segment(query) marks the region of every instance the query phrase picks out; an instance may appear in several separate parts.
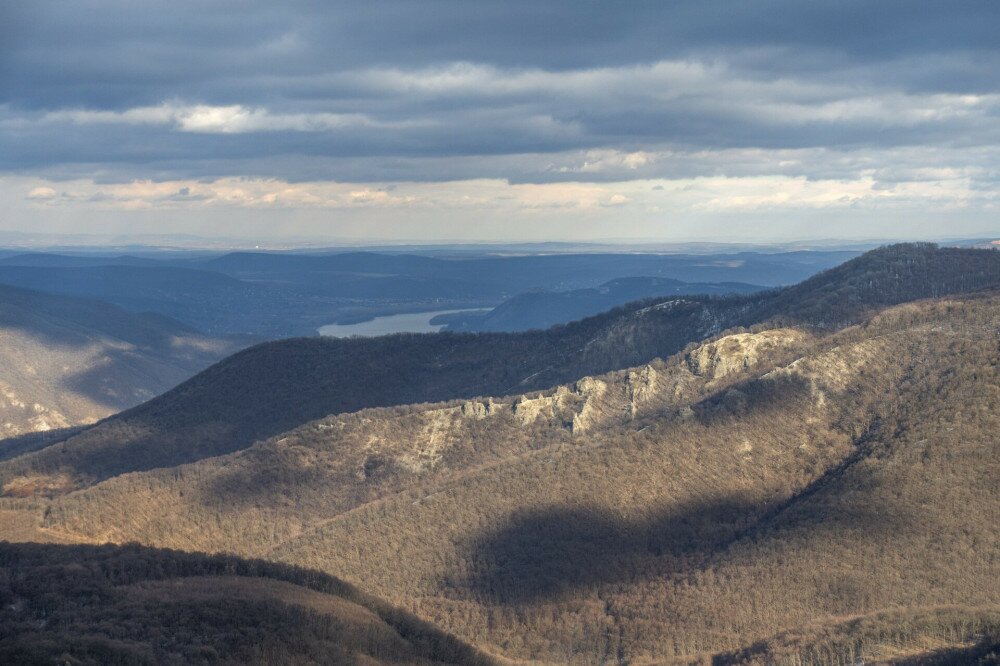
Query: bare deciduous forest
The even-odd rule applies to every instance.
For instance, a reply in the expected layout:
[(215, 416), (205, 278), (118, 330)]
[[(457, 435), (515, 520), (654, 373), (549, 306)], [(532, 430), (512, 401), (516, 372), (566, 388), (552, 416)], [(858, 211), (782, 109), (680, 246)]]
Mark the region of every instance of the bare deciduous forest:
[[(1000, 469), (1000, 338), (1000, 254), (909, 245), (880, 249), (795, 287), (752, 297), (640, 303), (560, 330), (504, 336), (411, 336), (392, 339), (403, 348), (424, 349), (397, 385), (355, 383), (351, 405), (306, 419), (348, 393), (343, 373), (316, 387), (317, 371), (299, 378), (306, 405), (274, 426), (267, 416), (289, 401), (290, 358), (315, 369), (323, 348), (368, 364), (371, 379), (389, 370), (380, 341), (284, 342), (242, 352), (156, 401), (47, 448), (2, 463), (2, 525), (15, 540), (57, 543), (130, 543), (267, 560), (335, 576), (498, 658), (557, 663), (839, 664), (881, 660), (896, 663), (992, 663), (1000, 636), (996, 477)], [(546, 372), (570, 379), (549, 388), (467, 395), (478, 380), (524, 386), (501, 360), (531, 342), (549, 340), (552, 350), (584, 331), (594, 336), (569, 366)], [(457, 399), (355, 409), (418, 391)], [(60, 545), (6, 551), (9, 557), (59, 558)], [(211, 389), (232, 407), (183, 411)], [(263, 396), (276, 401), (250, 424), (236, 421)], [(200, 599), (237, 593), (176, 583)], [(314, 624), (303, 644), (324, 643), (332, 628)], [(476, 343), (488, 346), (481, 369), (466, 357)], [(209, 422), (209, 414), (231, 414), (234, 422)], [(688, 341), (701, 326), (712, 333), (704, 340)], [(283, 364), (255, 367), (261, 354)], [(537, 343), (535, 364), (551, 360)], [(102, 468), (108, 451), (123, 452)], [(659, 344), (674, 352), (654, 357)]]
[(277, 564), (146, 548), (138, 546), (105, 547), (0, 544), (0, 619), (0, 659), (5, 663), (81, 663), (104, 664), (161, 663), (244, 663), (491, 664), (494, 660), (422, 621), (330, 577)]

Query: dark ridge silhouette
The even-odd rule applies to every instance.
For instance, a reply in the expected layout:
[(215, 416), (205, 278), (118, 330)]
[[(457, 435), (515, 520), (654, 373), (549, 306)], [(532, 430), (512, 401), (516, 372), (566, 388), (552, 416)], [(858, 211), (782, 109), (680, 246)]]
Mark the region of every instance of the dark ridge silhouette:
[(157, 265), (159, 260), (128, 255), (107, 256), (97, 255), (69, 255), (47, 252), (23, 252), (0, 259), (0, 266), (13, 266), (46, 267), (56, 268), (61, 267), (81, 267), (114, 265), (127, 266), (136, 266)]
[(488, 665), (494, 660), (450, 635), (329, 575), (274, 563), (137, 546), (63, 546), (0, 543), (0, 660), (4, 663), (169, 663), (395, 663)]
[(624, 303), (651, 298), (665, 298), (670, 296), (745, 294), (760, 291), (765, 287), (735, 282), (709, 283), (691, 283), (667, 278), (645, 277), (616, 279), (594, 288), (557, 292), (540, 290), (520, 294), (485, 312), (462, 312), (439, 315), (431, 320), (431, 324), (445, 324), (445, 330), (477, 332), (493, 331), (508, 332), (547, 328), (562, 323), (571, 322), (609, 310)]

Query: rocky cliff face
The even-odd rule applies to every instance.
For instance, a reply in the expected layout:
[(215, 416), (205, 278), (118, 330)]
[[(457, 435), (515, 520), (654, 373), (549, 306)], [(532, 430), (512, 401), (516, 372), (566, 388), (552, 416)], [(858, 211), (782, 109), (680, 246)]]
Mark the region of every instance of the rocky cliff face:
[(724, 336), (716, 341), (700, 345), (697, 349), (686, 355), (686, 360), (691, 372), (710, 381), (714, 381), (756, 365), (771, 352), (783, 347), (790, 347), (803, 342), (810, 337), (805, 333), (795, 329), (782, 328), (758, 333), (743, 333)]

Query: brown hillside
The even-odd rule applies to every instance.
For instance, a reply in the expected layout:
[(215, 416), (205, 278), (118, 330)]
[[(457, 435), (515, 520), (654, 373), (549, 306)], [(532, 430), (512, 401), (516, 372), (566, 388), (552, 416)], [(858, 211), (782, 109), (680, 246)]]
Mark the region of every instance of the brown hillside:
[[(338, 515), (363, 504), (407, 489), (432, 492), (438, 485), (476, 470), (556, 446), (593, 446), (600, 438), (627, 435), (663, 419), (685, 421), (688, 406), (747, 376), (744, 366), (756, 367), (768, 354), (790, 360), (814, 339), (795, 328), (730, 335), (668, 360), (581, 381), (551, 390), (506, 398), (483, 398), (460, 402), (378, 409), (321, 419), (236, 453), (177, 467), (117, 477), (45, 505), (44, 534), (75, 539), (125, 541), (134, 539), (171, 547), (259, 554)], [(31, 473), (11, 478), (4, 487), (8, 495), (20, 495), (19, 487), (58, 487), (64, 476)]]
[(275, 550), (274, 556), (359, 579), (469, 639), (500, 646), (509, 654), (530, 658), (599, 661), (610, 653), (630, 662), (733, 649), (788, 628), (829, 617), (944, 604), (991, 605), (998, 597), (1000, 503), (993, 489), (1000, 466), (997, 328), (1000, 324), (997, 299), (905, 306), (824, 342), (837, 347), (804, 358), (696, 404), (694, 418), (677, 424), (664, 420), (630, 436), (604, 437), (594, 446), (555, 446), (454, 480), (421, 497), (399, 496), (354, 510)]
[(1000, 653), (1000, 606), (973, 608), (952, 606), (913, 610), (897, 610), (813, 624), (787, 631), (741, 650), (716, 655), (712, 662), (717, 666), (795, 664), (855, 663), (907, 666), (951, 666), (996, 664)]
[[(894, 619), (874, 639), (856, 631), (811, 663), (836, 663), (858, 648), (883, 656), (892, 642), (902, 656), (929, 647), (964, 649), (998, 597), (1000, 507), (993, 488), (1000, 461), (997, 443), (1000, 295), (905, 304), (835, 334), (784, 328), (732, 333), (645, 366), (582, 380), (539, 394), (371, 410), (321, 419), (234, 454), (164, 470), (124, 475), (51, 501), (6, 500), (5, 506), (22, 521), (22, 532), (54, 539), (125, 541), (262, 556), (328, 571), (399, 604), (466, 640), (517, 658), (575, 662), (672, 660), (735, 654), (785, 632), (840, 626), (846, 617), (867, 617), (898, 610), (906, 616), (959, 606), (955, 621), (928, 622), (920, 631), (900, 632)], [(788, 658), (802, 660), (816, 639)]]

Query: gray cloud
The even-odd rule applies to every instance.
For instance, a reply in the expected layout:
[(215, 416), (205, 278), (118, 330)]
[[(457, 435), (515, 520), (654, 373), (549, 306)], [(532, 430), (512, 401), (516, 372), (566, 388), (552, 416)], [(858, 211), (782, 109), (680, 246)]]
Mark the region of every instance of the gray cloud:
[[(6, 101), (30, 107), (77, 104), (107, 109), (154, 103), (170, 97), (203, 98), (214, 103), (272, 102), (294, 94), (302, 79), (372, 66), (423, 66), (457, 61), (482, 62), (510, 68), (579, 69), (691, 57), (731, 59), (737, 53), (745, 67), (768, 73), (836, 70), (930, 54), (939, 57), (996, 51), (995, 29), (1000, 8), (985, 0), (922, 4), (918, 10), (907, 0), (799, 2), (795, 0), (762, 0), (736, 3), (720, 0), (690, 0), (667, 3), (643, 0), (622, 4), (590, 0), (493, 2), (450, 0), (347, 2), (294, 1), (283, 3), (179, 0), (167, 3), (91, 0), (68, 3), (45, 0), (13, 0), (4, 4), (7, 32), (3, 88)], [(962, 66), (962, 89), (980, 92), (996, 83), (996, 68)], [(272, 85), (255, 89), (253, 83), (264, 78)], [(909, 84), (921, 85), (916, 73)]]
[[(48, 174), (66, 166), (103, 164), (124, 178), (159, 177), (162, 170), (202, 176), (255, 175), (296, 180), (316, 178), (316, 168), (328, 169), (325, 178), (356, 179), (360, 170), (371, 179), (439, 179), (446, 176), (424, 168), (439, 158), (461, 159), (465, 177), (491, 176), (523, 180), (606, 179), (650, 164), (605, 165), (601, 168), (574, 168), (548, 156), (581, 151), (701, 153), (743, 149), (868, 151), (920, 146), (936, 150), (997, 145), (1000, 93), (966, 94), (933, 91), (913, 92), (870, 85), (848, 85), (806, 79), (752, 77), (726, 63), (681, 60), (577, 70), (505, 69), (486, 64), (455, 63), (426, 68), (371, 67), (324, 77), (335, 94), (266, 106), (174, 100), (110, 111), (76, 107), (29, 111), (10, 105), (0, 108), (0, 168)], [(755, 158), (781, 174), (774, 153), (757, 153)], [(513, 161), (528, 167), (504, 173)], [(692, 163), (691, 159), (673, 159), (673, 165)], [(715, 169), (732, 169), (725, 162), (717, 162)]]
[[(861, 181), (881, 192), (919, 183), (947, 183), (947, 192), (987, 193), (997, 186), (1000, 152), (1000, 50), (995, 36), (1000, 4), (983, 0), (915, 5), (905, 1), (697, 0), (618, 3), (578, 0), (488, 2), (473, 0), (375, 0), (371, 2), (182, 0), (138, 4), (129, 0), (12, 0), (0, 4), (0, 173), (53, 182), (209, 181), (227, 177), (273, 179), (291, 183), (331, 181), (377, 184), (494, 179), (514, 184), (772, 177)], [(180, 184), (159, 200), (181, 205), (205, 200)], [(641, 195), (611, 192), (599, 206), (635, 206)]]

